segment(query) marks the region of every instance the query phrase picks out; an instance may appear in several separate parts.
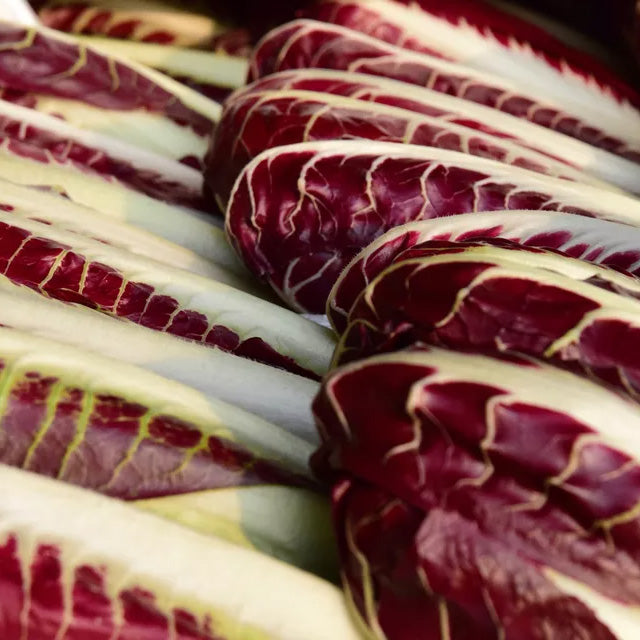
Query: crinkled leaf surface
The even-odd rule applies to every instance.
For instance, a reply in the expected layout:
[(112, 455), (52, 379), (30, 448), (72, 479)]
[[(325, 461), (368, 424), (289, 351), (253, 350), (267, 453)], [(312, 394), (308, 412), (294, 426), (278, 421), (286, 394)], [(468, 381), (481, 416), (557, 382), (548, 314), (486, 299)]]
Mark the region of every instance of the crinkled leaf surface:
[(636, 199), (593, 187), (538, 175), (532, 172), (492, 161), (446, 150), (383, 142), (333, 141), (284, 146), (265, 151), (245, 167), (235, 184), (227, 211), (227, 231), (234, 246), (251, 271), (269, 284), (292, 308), (322, 314), (330, 290), (342, 270), (359, 251), (392, 227), (410, 222), (468, 212), (514, 209), (540, 209), (575, 213), (637, 224), (640, 219), (640, 204)]
[[(235, 181), (242, 168), (264, 150), (283, 145), (324, 140), (358, 139), (441, 148), (487, 158), (547, 175), (585, 182), (593, 182), (592, 178), (556, 160), (507, 140), (466, 127), (395, 107), (364, 102), (325, 93), (288, 90), (248, 93), (237, 97), (226, 105), (211, 150), (206, 159), (206, 181), (220, 203), (226, 203)], [(640, 166), (636, 171), (640, 177)]]
[(465, 242), (488, 239), (504, 239), (525, 247), (537, 247), (554, 250), (571, 257), (607, 266), (640, 276), (640, 229), (626, 225), (567, 213), (527, 211), (500, 211), (485, 213), (463, 214), (411, 223), (394, 228), (369, 245), (353, 259), (341, 274), (330, 294), (327, 306), (327, 315), (338, 334), (345, 330), (348, 314), (355, 301), (369, 283), (406, 250), (427, 241)]
[(454, 243), (427, 242), (399, 254), (394, 263), (371, 282), (354, 304), (349, 314), (349, 324), (336, 351), (335, 359), (340, 362), (421, 342), (477, 351), (510, 351), (526, 353), (560, 364), (565, 363), (638, 396), (640, 389), (640, 365), (637, 361), (640, 306), (638, 298), (638, 281), (605, 268), (562, 256), (519, 249)]
[[(500, 137), (513, 139), (520, 144), (563, 160), (612, 182), (619, 180), (618, 173), (638, 171), (611, 152), (498, 110), (427, 88), (388, 78), (361, 73), (328, 69), (294, 69), (279, 72), (260, 78), (241, 90), (236, 91), (230, 101), (249, 93), (271, 90), (293, 90), (316, 91), (355, 98), (359, 100), (394, 106), (479, 130)], [(635, 162), (640, 162), (640, 147), (636, 150), (621, 148), (615, 152)]]
[[(300, 20), (278, 27), (264, 37), (253, 52), (249, 79), (256, 79), (278, 71), (306, 68), (325, 68), (366, 73), (395, 79), (429, 88), (506, 112), (606, 149), (623, 153), (629, 149), (629, 127), (605, 129), (602, 120), (586, 121), (565, 106), (553, 102), (499, 76), (476, 71), (468, 67), (390, 45), (371, 37), (346, 28), (310, 20)], [(605, 127), (615, 127), (617, 119), (611, 119)], [(640, 141), (635, 140), (630, 147), (636, 151)], [(628, 188), (633, 190), (634, 185), (629, 183)]]
[[(532, 58), (567, 76), (574, 75), (585, 83), (593, 83), (600, 90), (622, 100), (636, 101), (637, 95), (625, 80), (587, 51), (585, 46), (579, 47), (580, 37), (578, 33), (565, 29), (558, 29), (559, 25), (535, 13), (524, 11), (513, 2), (497, 5), (481, 0), (401, 0), (395, 4), (411, 8), (417, 17), (413, 25), (409, 25), (400, 17), (408, 14), (403, 8), (390, 8), (387, 2), (380, 0), (361, 2), (357, 0), (322, 0), (304, 11), (308, 15), (315, 15), (326, 21), (342, 24), (346, 21), (356, 29), (359, 23), (361, 30), (373, 31), (376, 37), (410, 49), (421, 50), (425, 48), (424, 37), (433, 35), (431, 29), (437, 25), (442, 31), (434, 37), (459, 33), (465, 35), (468, 42), (477, 39), (472, 53), (478, 52), (477, 38), (481, 38), (486, 51), (500, 52), (511, 60), (519, 57), (524, 67)], [(449, 57), (471, 55), (460, 48), (460, 40), (451, 38), (440, 46), (450, 47)], [(417, 37), (408, 37), (411, 30)], [(478, 65), (489, 62), (477, 60)], [(370, 20), (363, 19), (366, 15), (370, 16)], [(403, 23), (399, 29), (398, 21)], [(377, 12), (377, 19), (372, 17)], [(391, 18), (387, 21), (385, 15)]]
[(444, 629), (451, 639), (538, 640), (544, 636), (606, 640), (632, 640), (637, 630), (637, 605), (640, 599), (637, 516), (639, 460), (636, 434), (640, 424), (640, 407), (604, 387), (559, 369), (517, 357), (499, 359), (434, 349), (375, 357), (337, 369), (326, 379), (314, 407), (324, 444), (316, 459), (317, 467), (339, 481), (334, 493), (335, 515), (343, 565), (343, 579), (355, 607), (375, 637), (426, 640), (441, 638)]
[[(511, 15), (488, 7), (485, 3), (433, 0), (391, 2), (387, 0), (323, 0), (309, 10), (311, 15), (317, 19), (342, 25), (368, 34), (398, 46), (435, 55), (504, 77), (561, 101), (572, 103), (574, 108), (597, 119), (597, 111), (603, 116), (629, 118), (629, 124), (640, 118), (634, 106), (640, 105), (640, 96), (630, 85), (588, 54), (571, 48), (547, 34), (545, 45), (538, 47), (530, 42), (528, 36), (516, 33), (523, 22)], [(542, 30), (530, 25), (528, 30), (534, 37)]]

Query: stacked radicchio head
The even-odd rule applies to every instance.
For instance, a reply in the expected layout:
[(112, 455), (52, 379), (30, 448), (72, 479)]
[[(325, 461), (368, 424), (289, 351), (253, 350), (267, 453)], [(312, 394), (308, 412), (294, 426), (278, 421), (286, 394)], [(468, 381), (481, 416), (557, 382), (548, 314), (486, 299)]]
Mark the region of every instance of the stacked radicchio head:
[(640, 468), (634, 430), (640, 427), (639, 301), (640, 297), (640, 96), (624, 79), (583, 49), (582, 40), (565, 40), (553, 27), (482, 2), (455, 1), (325, 0), (308, 6), (296, 19), (265, 34), (250, 57), (250, 84), (228, 98), (206, 161), (205, 179), (210, 197), (226, 210), (226, 232), (244, 263), (295, 311), (326, 314), (339, 338), (332, 365), (312, 406), (322, 442), (312, 461), (317, 476), (333, 485), (334, 519), (347, 601), (369, 637), (390, 640), (529, 640), (576, 638), (631, 640), (640, 635), (640, 539), (637, 527)]
[[(640, 445), (640, 97), (615, 53), (511, 2), (475, 0), (321, 0), (296, 3), (53, 0), (0, 2), (0, 494), (0, 639), (5, 640), (248, 640), (637, 640), (640, 636)], [(574, 19), (604, 39), (622, 31), (631, 43), (638, 8), (633, 0), (587, 1), (599, 25)], [(523, 0), (521, 4), (562, 14), (576, 3)]]
[[(54, 3), (40, 8), (39, 16), (71, 33), (0, 19), (0, 634), (1, 638), (235, 640), (243, 638), (355, 640), (359, 637), (336, 583), (337, 565), (328, 501), (307, 463), (319, 440), (309, 406), (330, 363), (335, 338), (330, 331), (279, 305), (238, 260), (203, 195), (201, 169), (222, 105), (204, 94), (217, 87), (223, 94), (244, 81), (246, 59), (217, 52), (225, 27), (213, 18), (153, 1), (141, 3)], [(12, 0), (0, 4), (0, 18), (15, 6)]]

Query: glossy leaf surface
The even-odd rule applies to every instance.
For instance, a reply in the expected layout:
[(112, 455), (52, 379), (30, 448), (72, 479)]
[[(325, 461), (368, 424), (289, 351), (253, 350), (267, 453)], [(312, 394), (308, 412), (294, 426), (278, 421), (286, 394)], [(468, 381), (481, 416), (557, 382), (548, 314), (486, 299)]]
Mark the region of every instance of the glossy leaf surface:
[(640, 277), (640, 229), (622, 224), (565, 213), (522, 211), (506, 211), (485, 213), (463, 214), (403, 225), (388, 232), (365, 248), (345, 269), (332, 289), (327, 306), (327, 314), (334, 328), (340, 333), (345, 329), (348, 314), (355, 301), (369, 283), (406, 250), (429, 241), (471, 242), (481, 240), (508, 240), (524, 247), (535, 247), (554, 250), (568, 256), (614, 268)]
[(392, 350), (420, 342), (473, 351), (511, 351), (529, 354), (561, 365), (565, 364), (637, 396), (640, 389), (640, 365), (635, 344), (640, 335), (638, 281), (601, 267), (565, 257), (512, 246), (508, 248), (440, 242), (426, 242), (404, 252), (365, 289), (349, 313), (349, 322), (335, 355), (336, 361), (347, 361), (374, 352)]
[(0, 86), (18, 90), (76, 99), (98, 107), (125, 110), (143, 108), (163, 115), (192, 128), (202, 135), (208, 135), (216, 119), (219, 107), (214, 103), (161, 75), (132, 63), (107, 56), (60, 33), (52, 30), (29, 28), (3, 21), (0, 25)]
[[(380, 76), (354, 72), (315, 68), (282, 71), (260, 78), (243, 89), (235, 92), (231, 100), (249, 93), (271, 90), (293, 90), (314, 91), (355, 98), (362, 101), (397, 107), (475, 129), (500, 137), (510, 139), (530, 148), (560, 159), (611, 182), (617, 182), (620, 172), (633, 172), (638, 170), (610, 152), (526, 120), (474, 102), (458, 98), (435, 90)], [(629, 150), (620, 154), (635, 162), (640, 162), (640, 149), (636, 152)]]
[(305, 483), (305, 468), (310, 445), (253, 415), (184, 386), (133, 366), (7, 328), (0, 329), (2, 431), (0, 462), (125, 499), (136, 499), (230, 486), (272, 483)]
[(278, 71), (307, 68), (324, 68), (365, 73), (403, 81), (432, 89), (503, 111), (617, 153), (637, 152), (640, 140), (632, 136), (633, 127), (617, 127), (615, 118), (606, 124), (614, 130), (605, 129), (602, 121), (587, 121), (571, 111), (567, 106), (542, 98), (534, 91), (530, 92), (523, 86), (509, 81), (500, 76), (476, 71), (468, 67), (390, 45), (371, 37), (346, 28), (310, 20), (293, 22), (275, 29), (264, 37), (253, 53), (250, 74), (252, 80)]
[(216, 281), (179, 270), (74, 234), (67, 234), (50, 226), (23, 219), (11, 219), (9, 214), (0, 221), (0, 273), (13, 282), (34, 290), (45, 296), (91, 308), (122, 320), (181, 337), (238, 355), (311, 376), (323, 372), (333, 341), (329, 332), (289, 311), (235, 287), (243, 284), (232, 273), (223, 281)]
[(269, 284), (293, 308), (322, 314), (330, 290), (344, 267), (362, 248), (393, 227), (410, 222), (468, 212), (521, 209), (561, 211), (639, 224), (640, 206), (638, 200), (594, 187), (551, 178), (485, 159), (439, 149), (381, 142), (337, 141), (307, 143), (280, 147), (264, 152), (245, 167), (234, 187), (227, 212), (227, 231), (234, 246), (251, 271)]
[(455, 640), (483, 639), (538, 640), (546, 636), (631, 640), (637, 629), (637, 605), (640, 600), (637, 515), (639, 458), (636, 433), (640, 423), (639, 406), (594, 383), (555, 368), (516, 357), (503, 359), (431, 349), (374, 357), (333, 371), (313, 405), (325, 444), (316, 459), (317, 467), (338, 481), (334, 492), (335, 516), (343, 565), (343, 579), (354, 606), (375, 638), (430, 640), (442, 637), (443, 629)]
[(414, 114), (400, 108), (369, 103), (324, 93), (288, 90), (246, 94), (234, 98), (224, 110), (211, 151), (207, 156), (205, 176), (209, 187), (222, 204), (226, 203), (236, 178), (244, 166), (263, 151), (282, 145), (327, 140), (353, 140), (358, 139), (441, 148), (486, 158), (552, 176), (588, 183), (595, 181), (587, 175), (561, 162), (507, 140), (460, 125), (446, 122), (429, 116)]

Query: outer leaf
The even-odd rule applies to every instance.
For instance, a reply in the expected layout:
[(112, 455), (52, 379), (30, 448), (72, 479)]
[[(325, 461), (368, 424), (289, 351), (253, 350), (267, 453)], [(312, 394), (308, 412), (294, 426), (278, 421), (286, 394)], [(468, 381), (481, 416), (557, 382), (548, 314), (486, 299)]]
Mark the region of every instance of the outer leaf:
[(617, 153), (637, 152), (640, 147), (640, 136), (633, 133), (638, 127), (629, 128), (614, 119), (605, 123), (602, 118), (587, 120), (560, 103), (540, 98), (538, 93), (526, 91), (522, 86), (497, 76), (481, 72), (424, 54), (411, 52), (345, 28), (313, 21), (295, 21), (272, 31), (264, 37), (255, 50), (251, 61), (250, 78), (254, 79), (279, 71), (311, 67), (360, 72), (390, 78), (428, 87), (446, 94), (473, 101), (525, 119)]
[[(425, 115), (413, 114), (406, 110), (323, 93), (300, 91), (268, 91), (238, 96), (225, 108), (211, 150), (206, 159), (206, 181), (220, 202), (226, 203), (236, 178), (244, 166), (257, 155), (267, 149), (287, 144), (337, 139), (363, 139), (442, 148), (487, 158), (556, 177), (561, 177), (584, 182), (594, 182), (589, 177), (563, 163), (504, 139)], [(640, 176), (640, 167), (634, 167), (634, 172)]]
[[(350, 481), (337, 486), (335, 510), (343, 567), (343, 581), (351, 609), (359, 613), (374, 639), (438, 640), (445, 635), (452, 640), (538, 640), (546, 635), (594, 640), (632, 640), (635, 636), (638, 621), (633, 613), (636, 594), (632, 592), (625, 603), (617, 602), (617, 594), (602, 598), (597, 588), (584, 585), (582, 576), (576, 580), (555, 569), (545, 553), (537, 548), (524, 557), (519, 538), (527, 538), (526, 525), (537, 532), (542, 526), (532, 517), (513, 533), (514, 543), (504, 542), (501, 532), (484, 533), (484, 522), (477, 523), (452, 509), (436, 507), (425, 513), (385, 491), (357, 481)], [(605, 579), (611, 584), (615, 579), (611, 574), (628, 561), (624, 553), (618, 553)], [(585, 530), (571, 523), (562, 523), (570, 532), (561, 531), (553, 537), (572, 535), (572, 541)], [(588, 548), (599, 551), (598, 571), (607, 553), (601, 542), (589, 540)], [(630, 580), (637, 562), (631, 561), (633, 568), (619, 574)], [(500, 512), (501, 506), (487, 500), (488, 507)], [(593, 575), (592, 583), (601, 582), (602, 577)], [(484, 495), (471, 498), (486, 499)]]
[(154, 44), (131, 42), (106, 38), (82, 38), (87, 44), (100, 50), (106, 54), (128, 59), (160, 71), (215, 100), (224, 100), (232, 90), (244, 85), (249, 64), (245, 58), (226, 54), (194, 50), (162, 44)]
[(520, 352), (548, 359), (558, 364), (566, 363), (635, 395), (640, 391), (640, 364), (635, 343), (640, 337), (638, 281), (601, 267), (558, 255), (486, 246), (469, 246), (428, 242), (403, 253), (367, 287), (349, 312), (349, 324), (336, 351), (335, 361), (342, 362), (419, 342), (425, 342), (461, 349)]
[(310, 444), (251, 414), (142, 369), (11, 329), (2, 328), (0, 332), (2, 445), (0, 449), (0, 462), (42, 474), (121, 498), (134, 499), (230, 486), (272, 483), (305, 484), (305, 469)]
[(165, 2), (148, 2), (132, 4), (118, 0), (112, 1), (100, 0), (99, 6), (92, 6), (88, 3), (71, 1), (46, 5), (38, 10), (38, 17), (44, 25), (50, 28), (71, 33), (91, 35), (101, 35), (111, 38), (122, 38), (127, 40), (185, 47), (205, 47), (211, 44), (214, 38), (224, 32), (225, 27), (214, 19), (206, 15), (191, 13)]
[[(473, 128), (497, 136), (512, 139), (520, 144), (558, 158), (612, 182), (619, 180), (619, 173), (625, 170), (620, 160), (607, 151), (509, 114), (466, 100), (461, 99), (430, 89), (387, 78), (367, 74), (321, 69), (306, 69), (279, 72), (259, 79), (241, 91), (237, 91), (234, 96), (241, 96), (248, 92), (256, 92), (268, 90), (300, 90), (324, 92), (402, 108), (457, 124)], [(620, 154), (636, 162), (640, 162), (640, 152), (624, 151)]]
[(215, 279), (225, 279), (221, 274), (221, 268), (241, 276), (245, 271), (226, 241), (222, 233), (211, 234), (209, 238), (211, 242), (208, 253), (215, 256), (216, 262), (205, 259), (194, 252), (154, 234), (133, 226), (114, 218), (103, 215), (97, 211), (72, 202), (56, 193), (20, 186), (0, 178), (0, 207), (12, 217), (26, 218), (51, 224), (67, 231), (97, 239), (101, 242), (201, 275)]
[(436, 55), (507, 78), (523, 86), (534, 87), (542, 93), (596, 118), (607, 114), (612, 118), (629, 118), (629, 123), (636, 122), (640, 126), (640, 116), (633, 107), (640, 104), (640, 96), (619, 78), (584, 53), (572, 52), (558, 41), (552, 43), (553, 48), (562, 50), (559, 54), (537, 47), (525, 37), (519, 37), (509, 26), (517, 21), (514, 17), (495, 9), (488, 11), (485, 3), (433, 0), (391, 2), (387, 0), (326, 0), (310, 11), (318, 19), (339, 24), (365, 33), (401, 47)]
[(588, 186), (551, 178), (481, 158), (438, 149), (380, 142), (336, 141), (283, 146), (264, 152), (245, 167), (234, 187), (227, 212), (227, 230), (232, 242), (251, 271), (268, 282), (280, 296), (295, 308), (317, 313), (323, 312), (329, 292), (341, 271), (360, 250), (390, 228), (409, 222), (467, 212), (513, 209), (540, 209), (562, 211), (635, 224), (640, 220), (640, 206), (636, 199)]
[(354, 482), (338, 485), (336, 517), (343, 561), (343, 574), (355, 605), (375, 636), (419, 640), (440, 639), (443, 628), (452, 640), (486, 639), (537, 640), (545, 636), (605, 640), (633, 640), (638, 627), (637, 606), (640, 599), (637, 514), (639, 461), (636, 433), (640, 425), (640, 407), (603, 387), (553, 367), (515, 358), (504, 360), (432, 349), (426, 352), (402, 353), (373, 358), (336, 370), (326, 381), (314, 406), (325, 445), (318, 462), (355, 477)]
[(330, 294), (327, 307), (327, 316), (337, 333), (342, 333), (346, 327), (348, 314), (356, 299), (369, 283), (406, 250), (427, 241), (439, 240), (465, 242), (488, 239), (505, 239), (526, 247), (537, 247), (555, 250), (572, 257), (630, 272), (640, 277), (640, 229), (612, 222), (564, 213), (525, 211), (505, 211), (499, 212), (464, 214), (412, 223), (392, 229), (372, 243), (356, 256), (340, 275)]
[(54, 228), (24, 219), (7, 221), (0, 223), (0, 270), (9, 280), (33, 289), (47, 296), (93, 308), (118, 318), (185, 338), (312, 377), (325, 371), (334, 340), (329, 331), (289, 311), (232, 286), (169, 267), (76, 235), (69, 235)]
[[(3, 191), (0, 201), (0, 219), (10, 226), (15, 226), (39, 234), (56, 242), (72, 245), (82, 252), (97, 253), (105, 260), (129, 260), (133, 264), (159, 267), (163, 262), (152, 256), (135, 255), (126, 247), (117, 246), (100, 237), (100, 224), (105, 218), (56, 195), (14, 185), (6, 181), (0, 181)], [(227, 259), (228, 252), (220, 251), (221, 262), (228, 263), (218, 266), (210, 263), (209, 270), (213, 280), (265, 297), (263, 292), (248, 278), (242, 267), (231, 259)], [(60, 210), (67, 215), (67, 222), (72, 215), (79, 215), (79, 230), (66, 230), (57, 221)], [(60, 200), (64, 206), (51, 216), (41, 210), (47, 205), (57, 206)], [(91, 220), (91, 213), (98, 223), (94, 236), (86, 226)], [(115, 226), (129, 230), (128, 225), (106, 218), (106, 223), (115, 222)], [(142, 233), (143, 237), (151, 236), (152, 241), (156, 240), (152, 234)], [(133, 240), (137, 239), (137, 229), (134, 228)], [(82, 225), (84, 214), (88, 214), (87, 220)], [(64, 204), (71, 205), (65, 212)], [(159, 238), (159, 246), (164, 245), (163, 241)], [(54, 219), (53, 225), (48, 218)], [(5, 253), (5, 258), (11, 257)], [(9, 186), (5, 191), (4, 185)]]
[(0, 280), (0, 325), (11, 327), (133, 364), (196, 389), (208, 398), (219, 399), (251, 412), (310, 442), (317, 442), (317, 435), (310, 412), (311, 399), (317, 391), (317, 382), (244, 358), (131, 323), (121, 322), (88, 309), (46, 298), (36, 292), (14, 284), (3, 276)]
[(254, 487), (237, 487), (136, 501), (136, 506), (203, 533), (263, 552), (297, 567), (333, 581), (338, 576), (338, 566), (330, 516), (330, 505), (326, 497), (304, 489), (280, 486), (258, 486)]
[(198, 133), (191, 128), (162, 115), (148, 111), (142, 107), (124, 110), (88, 104), (81, 101), (81, 96), (76, 99), (61, 98), (47, 93), (46, 85), (40, 92), (33, 92), (18, 90), (11, 86), (0, 87), (0, 96), (3, 100), (16, 103), (65, 120), (74, 126), (97, 132), (164, 156), (199, 168), (207, 149), (209, 135)]
[(34, 159), (46, 164), (50, 162), (69, 166), (126, 186), (156, 199), (203, 210), (205, 206), (202, 197), (202, 179), (198, 171), (185, 165), (100, 134), (85, 131), (74, 126), (26, 107), (0, 100), (0, 142), (4, 147), (6, 153)]
[[(56, 116), (62, 115), (76, 125), (102, 132), (199, 168), (212, 129), (220, 114), (220, 105), (164, 75), (132, 61), (107, 56), (69, 36), (41, 28), (36, 31), (26, 31), (10, 22), (0, 25), (0, 87), (5, 98)], [(41, 60), (48, 60), (44, 68)], [(17, 68), (26, 73), (15, 73)]]
[(0, 25), (0, 85), (14, 89), (80, 100), (97, 106), (123, 110), (143, 108), (182, 122), (203, 135), (208, 134), (219, 113), (218, 105), (163, 75), (132, 62), (105, 55), (59, 32), (42, 28), (29, 28), (3, 21)]
[[(419, 22), (441, 25), (448, 34), (452, 33), (451, 28), (466, 31), (472, 41), (480, 36), (485, 38), (484, 46), (488, 50), (499, 51), (511, 59), (520, 58), (525, 66), (532, 58), (558, 72), (571, 73), (587, 83), (591, 82), (602, 89), (623, 97), (634, 90), (623, 79), (612, 71), (613, 65), (604, 66), (596, 54), (588, 53), (598, 45), (587, 38), (577, 29), (581, 16), (576, 15), (575, 5), (571, 5), (573, 21), (569, 18), (566, 26), (552, 20), (544, 6), (547, 0), (534, 0), (528, 4), (536, 10), (524, 8), (520, 2), (489, 3), (485, 0), (419, 0), (415, 2), (400, 0), (400, 4), (425, 14)], [(308, 9), (307, 13), (340, 12), (344, 14), (336, 19), (353, 19), (357, 15), (355, 3), (328, 0)], [(398, 40), (397, 35), (380, 25), (376, 32), (376, 38)], [(380, 4), (367, 1), (356, 8), (362, 10), (380, 8)], [(423, 47), (415, 40), (408, 39), (402, 46), (419, 49)], [(616, 14), (620, 2), (615, 0), (607, 13), (611, 15)], [(552, 1), (556, 8), (564, 1)]]
[(76, 167), (67, 159), (57, 158), (29, 145), (12, 145), (11, 151), (6, 146), (0, 146), (0, 178), (27, 186), (45, 187), (62, 193), (74, 202), (97, 210), (101, 213), (144, 229), (193, 251), (215, 262), (232, 263), (223, 233), (213, 222), (203, 219), (203, 214), (194, 210), (162, 202), (94, 173), (87, 172)]
[(0, 514), (3, 603), (0, 627), (4, 638), (61, 636), (73, 640), (120, 638), (164, 638), (210, 640), (356, 640), (359, 636), (347, 613), (340, 590), (324, 581), (258, 553), (202, 535), (113, 500), (12, 469), (1, 468), (0, 482), (13, 490), (2, 492)]

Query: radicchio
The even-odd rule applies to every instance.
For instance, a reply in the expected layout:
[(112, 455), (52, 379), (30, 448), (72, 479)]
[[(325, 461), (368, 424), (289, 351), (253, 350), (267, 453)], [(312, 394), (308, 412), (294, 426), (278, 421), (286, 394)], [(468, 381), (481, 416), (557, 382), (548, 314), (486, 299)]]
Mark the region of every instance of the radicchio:
[(191, 209), (158, 200), (120, 183), (111, 176), (88, 170), (65, 158), (64, 149), (54, 156), (34, 146), (9, 140), (4, 145), (0, 145), (0, 177), (15, 184), (61, 194), (73, 202), (134, 226), (144, 229), (192, 251), (205, 258), (231, 267), (234, 261), (218, 220)]
[[(587, 119), (571, 110), (571, 105), (563, 105), (543, 97), (499, 76), (479, 72), (467, 67), (384, 43), (378, 39), (341, 27), (310, 20), (298, 20), (277, 28), (265, 36), (253, 52), (249, 78), (253, 80), (278, 71), (307, 68), (324, 68), (365, 73), (395, 79), (425, 87), (494, 108), (552, 129), (612, 152), (625, 154), (631, 150), (635, 155), (640, 147), (640, 128), (634, 124), (630, 126), (627, 119), (607, 118), (606, 123), (595, 115)], [(627, 187), (633, 191), (634, 184)]]
[(209, 51), (203, 51), (168, 45), (132, 42), (115, 39), (93, 38), (81, 37), (80, 40), (108, 55), (132, 61), (159, 71), (186, 86), (204, 95), (215, 103), (224, 101), (234, 89), (243, 85), (246, 77), (248, 64), (245, 58)]
[(91, 308), (116, 318), (177, 336), (311, 377), (325, 372), (333, 346), (333, 338), (325, 329), (280, 307), (232, 286), (166, 266), (74, 234), (67, 234), (53, 227), (24, 219), (12, 219), (10, 213), (0, 221), (0, 272), (14, 283), (30, 288), (46, 296)]
[(31, 28), (0, 20), (0, 87), (82, 101), (98, 107), (122, 110), (145, 109), (165, 116), (192, 128), (202, 135), (208, 135), (217, 119), (219, 105), (205, 99), (163, 76), (141, 67), (106, 56), (98, 51), (53, 31)]
[(640, 407), (611, 391), (565, 371), (518, 357), (503, 359), (431, 349), (376, 357), (337, 369), (326, 380), (313, 406), (324, 444), (315, 459), (316, 467), (335, 481), (334, 514), (343, 567), (343, 582), (353, 606), (373, 636), (401, 640), (438, 640), (444, 636), (455, 640), (538, 640), (543, 637), (588, 638), (592, 640), (633, 640), (638, 629), (635, 610), (640, 602), (638, 500)]
[(238, 408), (204, 396), (195, 390), (133, 366), (7, 328), (0, 328), (0, 377), (3, 393), (0, 464), (17, 467), (123, 499), (135, 499), (231, 486), (269, 483), (307, 485), (304, 468), (310, 444)]
[(448, 241), (456, 243), (490, 239), (504, 239), (525, 247), (536, 247), (554, 250), (571, 257), (611, 267), (640, 276), (640, 228), (567, 213), (528, 211), (505, 211), (499, 212), (463, 214), (411, 223), (394, 228), (369, 245), (344, 269), (331, 292), (327, 306), (328, 319), (339, 334), (346, 328), (348, 314), (355, 301), (369, 283), (406, 250), (429, 241)]
[[(458, 98), (424, 87), (420, 87), (396, 80), (367, 74), (327, 69), (295, 69), (271, 74), (255, 81), (243, 89), (235, 92), (230, 101), (246, 94), (271, 90), (298, 90), (328, 93), (401, 108), (478, 130), (496, 136), (513, 140), (524, 146), (562, 160), (613, 183), (619, 181), (621, 172), (636, 176), (639, 168), (604, 150), (515, 116), (466, 100)], [(636, 152), (630, 149), (619, 153), (634, 162), (640, 164), (640, 148)]]
[(242, 276), (242, 267), (221, 233), (209, 237), (210, 256), (217, 254), (216, 260), (207, 260), (196, 253), (162, 237), (75, 203), (56, 193), (25, 187), (0, 179), (0, 209), (6, 214), (10, 213), (12, 217), (23, 217), (57, 226), (66, 231), (86, 236), (107, 244), (195, 273), (218, 280), (224, 280), (224, 271), (230, 271)]
[(93, 6), (87, 2), (70, 1), (65, 3), (58, 3), (40, 8), (38, 14), (40, 21), (47, 27), (69, 33), (95, 35), (141, 42), (188, 47), (209, 47), (216, 37), (224, 33), (224, 27), (209, 16), (171, 8), (167, 5), (160, 4), (147, 8), (143, 5), (127, 8), (123, 6)]
[(636, 340), (640, 341), (640, 303), (638, 294), (640, 281), (599, 266), (530, 248), (518, 250), (518, 245), (503, 247), (436, 242), (422, 243), (399, 254), (394, 263), (371, 282), (350, 310), (347, 327), (336, 351), (335, 360), (340, 363), (381, 351), (389, 351), (421, 342), (468, 350), (521, 352), (573, 367), (640, 397), (640, 365)]
[[(0, 502), (0, 554), (2, 602), (0, 629), (5, 639), (63, 637), (69, 640), (167, 638), (178, 640), (239, 640), (249, 638), (268, 640), (358, 640), (360, 636), (347, 611), (341, 593), (334, 585), (255, 551), (195, 531), (116, 500), (1, 465), (0, 482), (13, 490), (3, 492)], [(266, 605), (265, 593), (271, 594)]]
[(202, 194), (202, 180), (199, 172), (183, 164), (103, 135), (75, 127), (56, 118), (16, 104), (0, 101), (0, 141), (5, 153), (13, 154), (43, 163), (59, 164), (100, 177), (107, 181), (114, 181), (159, 200), (202, 210), (206, 209)]
[(532, 172), (464, 154), (425, 147), (380, 142), (334, 141), (282, 146), (262, 153), (244, 168), (234, 187), (227, 211), (227, 231), (234, 246), (251, 271), (269, 284), (292, 308), (322, 314), (330, 290), (342, 270), (358, 252), (389, 229), (410, 222), (468, 212), (520, 209), (560, 211), (636, 224), (640, 223), (640, 203), (635, 199), (585, 185), (538, 175)]
[(15, 283), (4, 276), (0, 276), (0, 326), (9, 327), (137, 366), (169, 380), (173, 380), (196, 390), (216, 403), (220, 400), (252, 413), (310, 443), (317, 443), (317, 434), (310, 411), (311, 400), (317, 391), (317, 383), (307, 378), (217, 349), (139, 325), (118, 320), (90, 309), (43, 296), (35, 291)]
[(413, 113), (401, 108), (369, 103), (324, 93), (301, 91), (267, 91), (263, 93), (248, 93), (237, 97), (226, 105), (210, 152), (207, 156), (205, 177), (209, 188), (221, 203), (226, 203), (236, 178), (245, 165), (264, 150), (283, 145), (324, 140), (358, 139), (401, 143), (447, 149), (494, 160), (547, 175), (585, 182), (594, 182), (588, 176), (556, 160), (507, 140), (463, 126), (425, 115)]
[(337, 24), (357, 30), (400, 47), (435, 55), (502, 76), (530, 87), (536, 87), (542, 92), (573, 101), (578, 93), (590, 102), (582, 107), (590, 108), (595, 104), (606, 112), (632, 115), (634, 106), (640, 105), (640, 95), (622, 79), (587, 54), (574, 50), (549, 34), (544, 32), (544, 42), (532, 43), (530, 38), (542, 41), (542, 30), (483, 2), (464, 0), (399, 0), (321, 0), (307, 12), (316, 19)]

